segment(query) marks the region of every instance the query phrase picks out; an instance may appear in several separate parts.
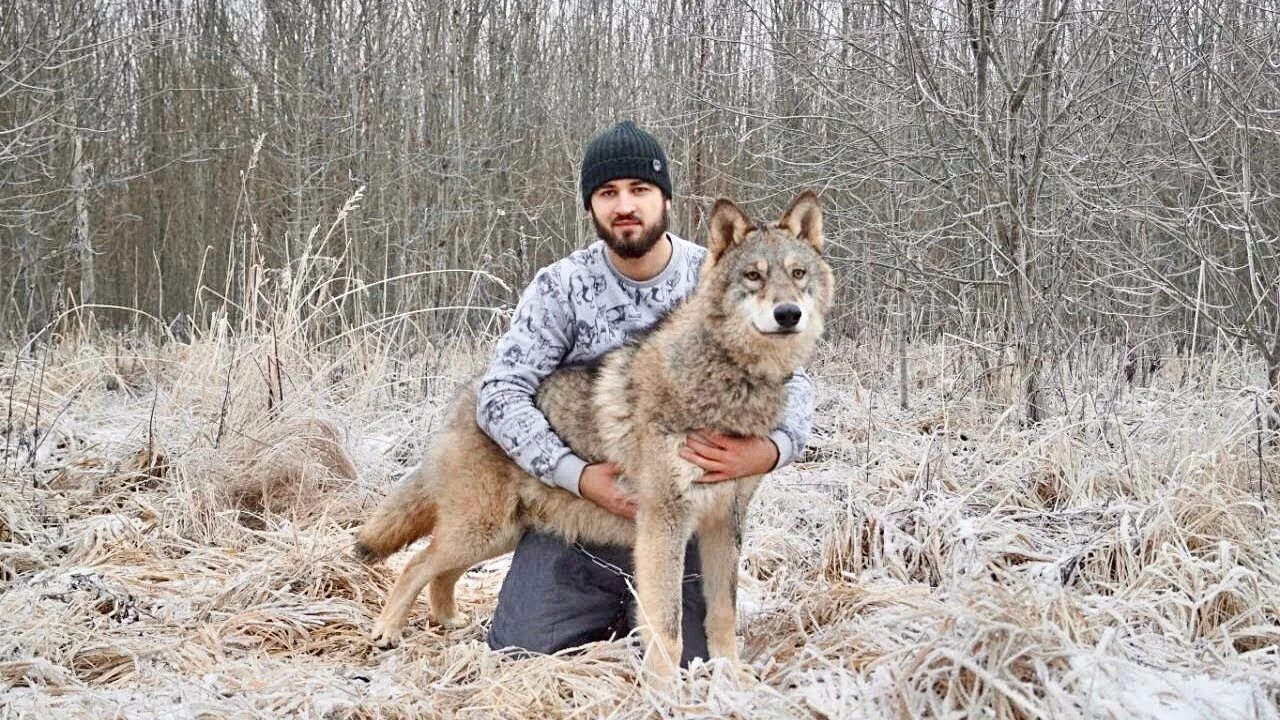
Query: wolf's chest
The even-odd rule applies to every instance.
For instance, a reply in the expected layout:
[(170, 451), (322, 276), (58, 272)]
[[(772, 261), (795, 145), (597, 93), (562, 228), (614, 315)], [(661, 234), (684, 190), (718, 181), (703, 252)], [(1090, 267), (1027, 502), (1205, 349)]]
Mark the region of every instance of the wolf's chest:
[(765, 436), (778, 426), (785, 399), (785, 388), (780, 385), (735, 378), (720, 378), (718, 382), (708, 382), (706, 378), (690, 378), (688, 386), (673, 389), (669, 396), (660, 393), (651, 399), (651, 410), (654, 422), (673, 433), (682, 433), (700, 429), (711, 429), (727, 434)]

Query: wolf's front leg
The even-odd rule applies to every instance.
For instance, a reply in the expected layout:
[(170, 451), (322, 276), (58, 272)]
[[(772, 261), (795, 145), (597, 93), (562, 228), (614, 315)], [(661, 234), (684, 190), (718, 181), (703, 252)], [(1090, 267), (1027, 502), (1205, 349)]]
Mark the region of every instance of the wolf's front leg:
[[(730, 508), (716, 508), (715, 512), (705, 517), (698, 530), (699, 548), (703, 579), (703, 591), (706, 603), (705, 628), (710, 656), (737, 659), (736, 620), (737, 573), (740, 554), (738, 523)], [(733, 505), (731, 496), (725, 504)]]
[(642, 499), (637, 509), (635, 555), (636, 580), (639, 605), (637, 621), (641, 628), (641, 637), (645, 647), (644, 669), (660, 678), (670, 677), (676, 672), (682, 655), (683, 641), (681, 632), (682, 608), (682, 583), (686, 544), (690, 535), (687, 502), (676, 491), (659, 499)]
[(712, 507), (700, 523), (698, 531), (700, 556), (703, 576), (703, 591), (707, 606), (705, 624), (709, 651), (713, 657), (723, 657), (738, 662), (736, 631), (736, 602), (738, 582), (738, 566), (741, 554), (741, 535), (746, 510), (759, 479), (754, 477), (737, 480)]

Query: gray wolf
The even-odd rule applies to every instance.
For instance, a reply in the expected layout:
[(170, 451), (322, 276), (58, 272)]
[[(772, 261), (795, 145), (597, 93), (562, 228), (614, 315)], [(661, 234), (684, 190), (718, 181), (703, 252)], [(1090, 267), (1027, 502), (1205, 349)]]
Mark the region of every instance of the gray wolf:
[(759, 476), (717, 483), (695, 483), (701, 470), (678, 456), (687, 434), (704, 427), (739, 436), (765, 436), (777, 426), (785, 397), (784, 386), (794, 369), (809, 360), (832, 300), (833, 275), (823, 256), (822, 212), (814, 193), (801, 193), (776, 223), (757, 224), (730, 200), (717, 200), (710, 217), (708, 251), (695, 293), (647, 335), (608, 354), (597, 367), (561, 368), (547, 378), (538, 389), (537, 404), (556, 432), (583, 459), (617, 463), (637, 510), (634, 523), (525, 473), (475, 424), (475, 386), (467, 387), (453, 403), (445, 429), (434, 438), (425, 456), (359, 531), (355, 552), (368, 561), (378, 560), (429, 534), (432, 542), (408, 561), (371, 633), (373, 641), (384, 648), (397, 644), (415, 598), (429, 584), (429, 603), (436, 621), (448, 627), (462, 623), (454, 598), (455, 581), (472, 565), (510, 551), (527, 527), (556, 534), (571, 542), (578, 540), (633, 546), (644, 668), (660, 677), (671, 676), (681, 655), (681, 584), (686, 542), (697, 532), (705, 598), (707, 643), (712, 656), (736, 660), (736, 583), (743, 515), (758, 484)]

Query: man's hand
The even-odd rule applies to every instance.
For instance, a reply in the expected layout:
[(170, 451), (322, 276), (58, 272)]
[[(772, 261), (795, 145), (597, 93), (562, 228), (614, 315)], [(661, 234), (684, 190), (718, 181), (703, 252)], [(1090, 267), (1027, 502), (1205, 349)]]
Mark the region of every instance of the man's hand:
[(637, 508), (626, 496), (618, 486), (617, 479), (621, 471), (615, 463), (595, 463), (585, 466), (579, 479), (579, 492), (582, 497), (594, 502), (615, 515), (634, 520)]
[(764, 474), (772, 470), (779, 460), (779, 448), (767, 437), (735, 437), (708, 430), (703, 430), (687, 436), (685, 444), (679, 451), (680, 457), (703, 469), (704, 473), (697, 482), (717, 482)]

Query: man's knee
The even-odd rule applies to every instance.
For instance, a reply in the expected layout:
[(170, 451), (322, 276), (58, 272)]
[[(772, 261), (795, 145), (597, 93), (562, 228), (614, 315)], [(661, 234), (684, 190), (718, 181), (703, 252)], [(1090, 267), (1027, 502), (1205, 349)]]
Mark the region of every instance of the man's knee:
[[(489, 647), (519, 656), (551, 653), (628, 633), (632, 626), (626, 613), (632, 599), (624, 578), (614, 569), (630, 569), (629, 550), (592, 547), (596, 552), (584, 552), (549, 534), (528, 532), (521, 540), (499, 594), (499, 600), (487, 638)], [(693, 659), (710, 657), (705, 630), (705, 606), (696, 540), (687, 547), (684, 581), (682, 585), (682, 666), (687, 666)]]
[(516, 654), (547, 654), (595, 641), (608, 639), (625, 607), (627, 597), (623, 581), (599, 576), (605, 571), (560, 538), (543, 533), (527, 532), (519, 544), (500, 592), (487, 642), (495, 650), (508, 650)]

